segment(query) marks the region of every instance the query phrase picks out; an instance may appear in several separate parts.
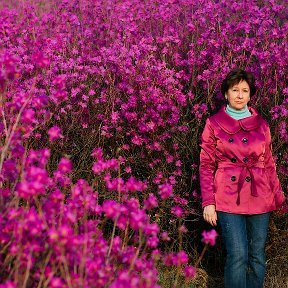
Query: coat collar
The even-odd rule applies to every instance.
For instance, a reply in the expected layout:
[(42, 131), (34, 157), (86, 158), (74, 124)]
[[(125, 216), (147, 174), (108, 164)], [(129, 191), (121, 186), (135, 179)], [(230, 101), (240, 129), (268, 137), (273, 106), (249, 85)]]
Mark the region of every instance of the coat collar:
[(256, 110), (251, 107), (248, 108), (252, 115), (249, 117), (238, 120), (236, 120), (229, 115), (225, 110), (225, 106), (222, 106), (220, 110), (213, 116), (210, 118), (213, 118), (222, 129), (229, 134), (234, 134), (241, 130), (242, 129), (248, 131), (254, 130), (258, 128), (261, 122), (261, 117)]

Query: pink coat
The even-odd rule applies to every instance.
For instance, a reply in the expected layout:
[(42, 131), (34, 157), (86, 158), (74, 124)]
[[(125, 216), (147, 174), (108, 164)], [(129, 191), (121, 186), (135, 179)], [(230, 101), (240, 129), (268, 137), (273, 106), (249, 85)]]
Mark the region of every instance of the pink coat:
[(225, 107), (223, 106), (220, 111), (207, 120), (202, 136), (200, 159), (200, 179), (202, 198), (202, 207), (212, 204), (216, 204), (216, 210), (221, 211), (240, 214), (257, 214), (272, 211), (278, 208), (284, 203), (285, 199), (278, 177), (276, 173), (276, 168), (271, 149), (271, 137), (269, 127), (267, 123), (253, 108), (249, 108), (252, 116), (239, 120), (235, 120), (225, 112)]

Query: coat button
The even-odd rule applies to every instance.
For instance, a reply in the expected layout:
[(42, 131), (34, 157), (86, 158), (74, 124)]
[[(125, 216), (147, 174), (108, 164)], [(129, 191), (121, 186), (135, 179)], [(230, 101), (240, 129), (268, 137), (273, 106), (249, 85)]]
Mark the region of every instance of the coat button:
[(252, 179), (248, 176), (245, 178), (246, 182), (250, 182), (251, 180)]
[(247, 143), (248, 141), (248, 139), (247, 138), (243, 138), (242, 141), (243, 143)]
[(231, 162), (234, 163), (236, 163), (236, 158), (231, 158)]
[(231, 178), (231, 182), (232, 180), (233, 182), (236, 181), (236, 176), (232, 176)]
[(229, 138), (228, 141), (230, 143), (231, 143), (235, 140), (233, 138)]
[(243, 159), (244, 163), (247, 163), (248, 162), (248, 158), (246, 157)]

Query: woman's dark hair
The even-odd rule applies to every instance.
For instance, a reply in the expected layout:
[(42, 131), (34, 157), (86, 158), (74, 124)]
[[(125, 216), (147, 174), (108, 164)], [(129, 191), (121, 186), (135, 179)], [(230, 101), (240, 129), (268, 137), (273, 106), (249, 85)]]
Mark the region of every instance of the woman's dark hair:
[(221, 85), (221, 92), (223, 97), (228, 90), (228, 89), (232, 87), (240, 82), (244, 80), (248, 83), (250, 90), (250, 97), (254, 95), (256, 91), (255, 83), (255, 79), (252, 73), (250, 73), (238, 68), (231, 70), (223, 81)]

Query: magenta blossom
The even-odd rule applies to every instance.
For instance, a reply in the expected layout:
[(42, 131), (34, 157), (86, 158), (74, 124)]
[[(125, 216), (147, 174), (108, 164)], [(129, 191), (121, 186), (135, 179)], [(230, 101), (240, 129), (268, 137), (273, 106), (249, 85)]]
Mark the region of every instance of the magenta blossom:
[(72, 163), (69, 159), (65, 158), (62, 158), (59, 163), (58, 166), (58, 170), (63, 173), (70, 173), (72, 169)]
[(163, 200), (169, 198), (171, 195), (172, 197), (173, 189), (172, 185), (171, 185), (167, 183), (159, 185), (159, 194), (160, 196)]
[(44, 55), (40, 52), (37, 52), (33, 54), (32, 55), (31, 59), (34, 64), (40, 68), (44, 68), (48, 66), (50, 63), (49, 59)]
[(18, 286), (16, 284), (11, 281), (7, 281), (6, 283), (2, 284), (0, 284), (0, 288), (15, 288)]
[(53, 288), (64, 288), (66, 286), (64, 281), (61, 278), (57, 277), (53, 277), (50, 282), (50, 287)]
[(25, 109), (22, 115), (22, 122), (28, 124), (33, 123), (33, 122), (35, 118), (35, 111), (32, 109), (27, 109), (26, 111)]
[(48, 133), (50, 142), (52, 142), (62, 137), (61, 133), (61, 129), (57, 126), (55, 126), (51, 127), (48, 131)]
[(113, 219), (115, 219), (120, 215), (121, 205), (117, 202), (114, 200), (105, 200), (102, 207), (106, 217)]
[(214, 246), (216, 243), (216, 237), (218, 236), (218, 232), (217, 234), (216, 230), (212, 229), (211, 231), (203, 231), (202, 234), (202, 242), (206, 243), (204, 244), (210, 244), (208, 245)]
[(149, 193), (149, 195), (147, 199), (145, 201), (144, 199), (145, 209), (147, 209), (156, 208), (158, 205), (158, 201), (156, 197), (153, 193)]
[(188, 256), (186, 252), (182, 251), (179, 252), (173, 256), (173, 260), (172, 260), (174, 265), (178, 265), (187, 264), (188, 262)]
[(174, 206), (176, 207), (172, 207), (171, 212), (173, 214), (178, 218), (179, 218), (183, 215), (184, 211), (180, 206)]
[(171, 239), (169, 236), (168, 232), (164, 231), (161, 235), (162, 240), (165, 241), (170, 241)]
[(196, 268), (192, 266), (189, 265), (187, 266), (183, 269), (183, 273), (186, 279), (194, 279), (196, 276)]

